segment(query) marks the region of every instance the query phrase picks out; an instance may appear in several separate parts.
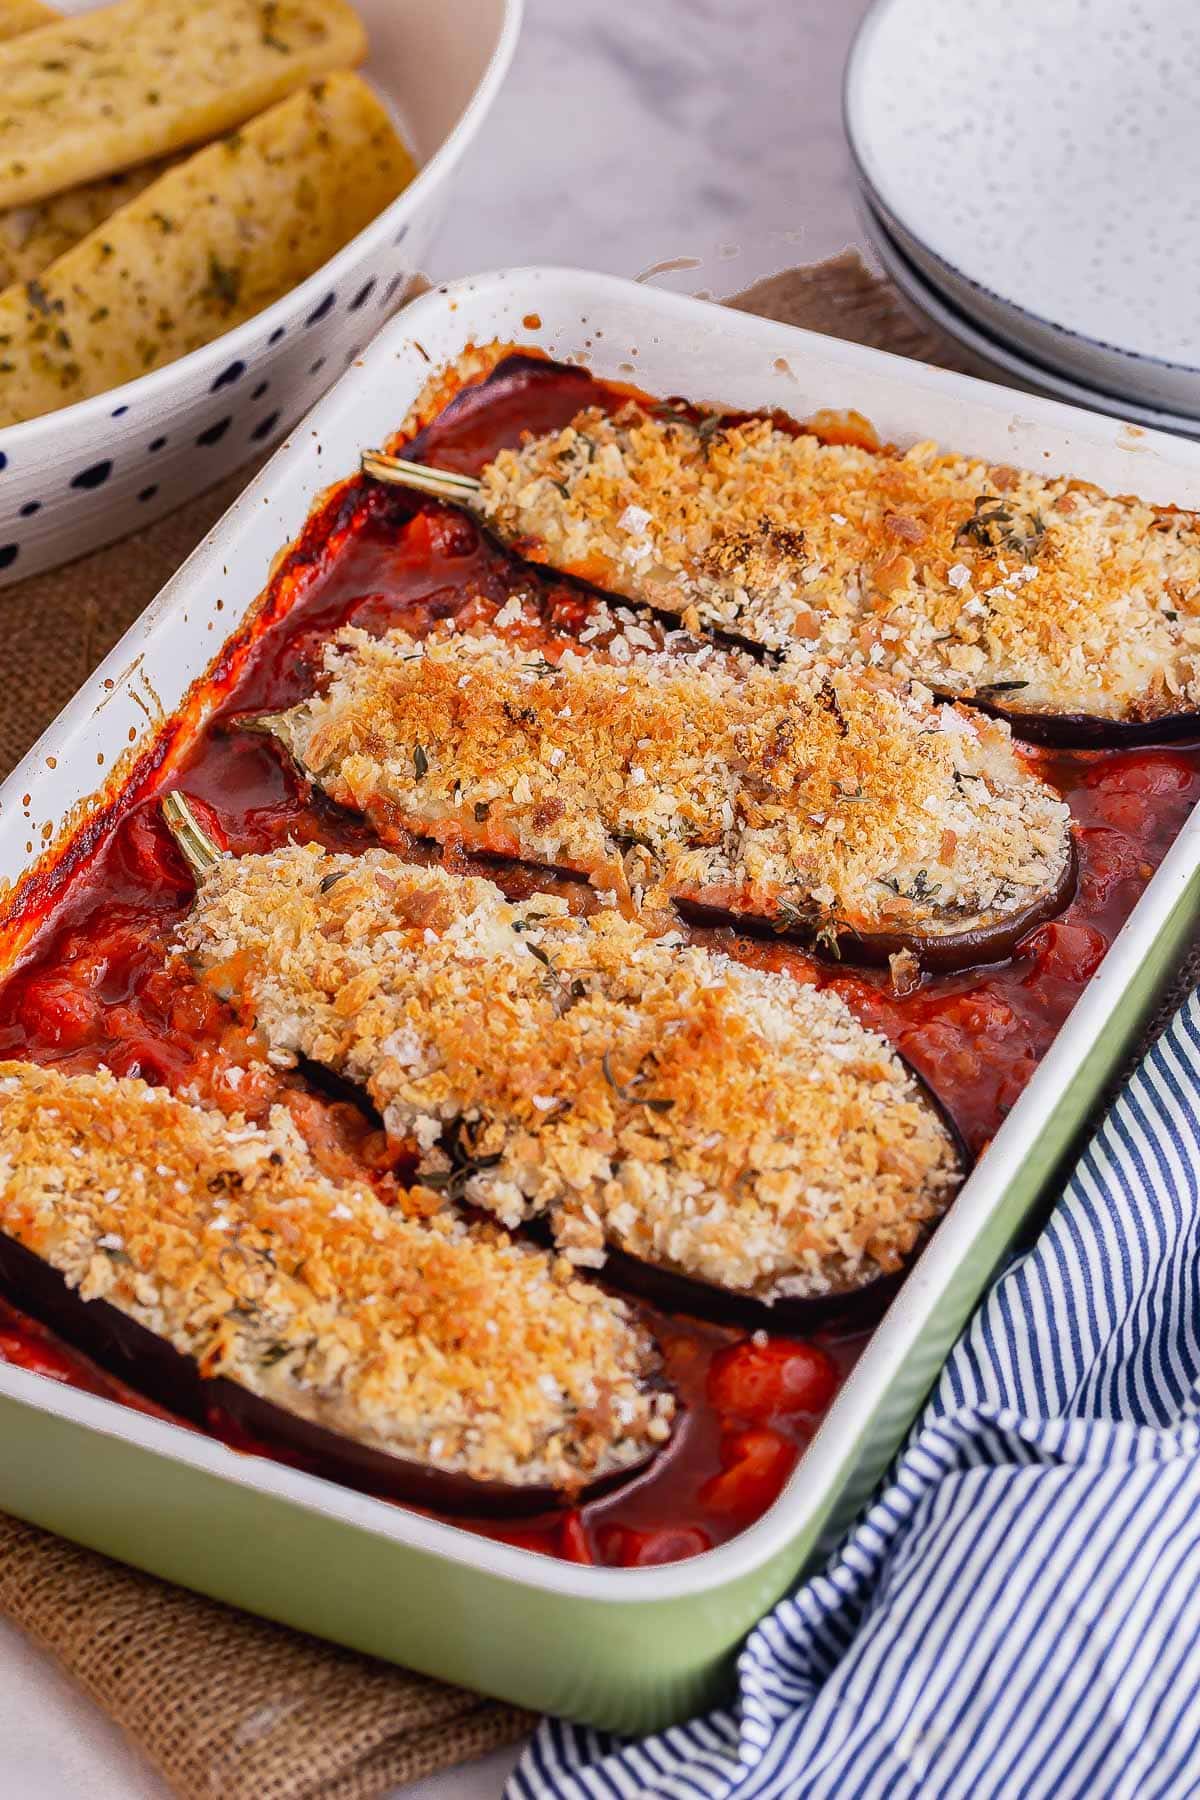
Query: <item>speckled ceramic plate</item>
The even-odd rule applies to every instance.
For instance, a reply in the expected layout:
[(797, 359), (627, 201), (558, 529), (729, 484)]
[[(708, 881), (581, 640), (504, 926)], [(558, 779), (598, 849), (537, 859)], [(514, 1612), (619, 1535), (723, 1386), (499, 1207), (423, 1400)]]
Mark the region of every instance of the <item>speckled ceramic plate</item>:
[[(267, 309), (212, 343), (111, 392), (0, 432), (0, 587), (47, 569), (134, 530), (207, 488), (282, 437), (355, 358), (403, 297), (407, 281), (421, 268), (451, 193), (457, 163), (478, 129), (507, 70), (519, 29), (523, 0), (354, 0), (369, 35), (370, 55), (363, 72), (383, 99), (422, 166), (401, 195), (317, 272)], [(89, 0), (65, 0), (64, 11), (85, 11)]]
[(996, 378), (1077, 406), (1087, 407), (1133, 425), (1195, 437), (1200, 435), (1200, 420), (1169, 413), (1090, 388), (1042, 366), (987, 333), (932, 284), (906, 255), (864, 192), (859, 195), (859, 211), (865, 233), (886, 273), (911, 304), (934, 324), (994, 370)]
[(860, 30), (846, 71), (846, 131), (869, 197), (908, 259), (964, 314), (992, 337), (1084, 387), (1170, 413), (1200, 417), (1200, 9), (1184, 0), (927, 0), (878, 0)]

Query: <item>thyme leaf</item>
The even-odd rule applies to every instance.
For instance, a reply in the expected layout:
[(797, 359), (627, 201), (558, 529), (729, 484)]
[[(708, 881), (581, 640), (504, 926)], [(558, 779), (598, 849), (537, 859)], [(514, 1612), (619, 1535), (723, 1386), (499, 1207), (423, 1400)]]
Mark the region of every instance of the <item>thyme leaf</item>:
[(648, 1077), (641, 1070), (626, 1087), (617, 1081), (612, 1069), (609, 1050), (602, 1053), (602, 1068), (606, 1080), (618, 1097), (628, 1104), (645, 1106), (655, 1113), (666, 1113), (674, 1107), (674, 1098), (643, 1095), (637, 1091), (640, 1085)]
[(779, 931), (801, 936), (836, 960), (841, 960), (841, 950), (838, 917), (832, 909), (824, 910), (808, 900), (791, 900), (781, 895), (776, 902), (775, 928)]
[(208, 278), (200, 297), (212, 300), (231, 310), (237, 305), (241, 289), (242, 273), (239, 268), (223, 263), (211, 250), (208, 259)]
[(910, 887), (906, 889), (897, 877), (886, 877), (878, 878), (882, 885), (901, 898), (915, 902), (931, 901), (941, 890), (941, 883), (930, 882), (927, 870), (921, 869), (917, 873)]
[(477, 1147), (479, 1123), (472, 1127), (460, 1114), (443, 1135), (442, 1147), (449, 1158), (450, 1168), (444, 1171), (422, 1172), (419, 1177), (422, 1184), (445, 1194), (452, 1201), (461, 1200), (472, 1177), (498, 1165), (502, 1159), (502, 1152), (481, 1154)]
[(696, 427), (697, 435), (702, 444), (706, 444), (725, 428), (725, 416), (716, 412), (705, 413)]
[(1046, 533), (1046, 522), (1039, 511), (1019, 517), (999, 495), (984, 493), (976, 496), (971, 515), (958, 526), (953, 539), (954, 547), (968, 542), (988, 554), (1003, 551), (1019, 555), (1026, 561), (1034, 561)]

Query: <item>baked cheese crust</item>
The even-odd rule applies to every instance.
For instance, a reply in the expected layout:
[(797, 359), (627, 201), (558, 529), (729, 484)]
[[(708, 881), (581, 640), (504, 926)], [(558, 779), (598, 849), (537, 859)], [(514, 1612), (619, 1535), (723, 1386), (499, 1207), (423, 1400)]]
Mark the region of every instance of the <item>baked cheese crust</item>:
[(198, 1363), (207, 1376), (223, 1376), (304, 1419), (393, 1455), (475, 1479), (572, 1488), (639, 1462), (668, 1436), (674, 1401), (656, 1382), (657, 1352), (622, 1303), (575, 1276), (565, 1262), (486, 1230), (472, 1232), (447, 1213), (422, 1226), (391, 1212), (367, 1187), (332, 1181), (319, 1172), (284, 1108), (275, 1107), (265, 1128), (199, 1108), (139, 1080), (0, 1062), (0, 1230), (51, 1265), (84, 1300), (103, 1299)]
[(546, 1213), (559, 1245), (575, 1263), (600, 1266), (611, 1244), (643, 1260), (760, 1300), (839, 1294), (899, 1268), (950, 1199), (963, 1173), (950, 1131), (924, 1089), (882, 1038), (858, 1023), (838, 996), (651, 932), (612, 910), (574, 918), (562, 899), (543, 895), (512, 905), (491, 882), (409, 864), (383, 849), (348, 857), (310, 845), (220, 861), (203, 879), (181, 941), (215, 990), (242, 1003), (275, 1055), (306, 1056), (363, 1086), (393, 1138), (417, 1144), (421, 1181), (490, 1211), (511, 1227)]
[(1196, 515), (1104, 493), (1092, 484), (946, 454), (929, 441), (899, 453), (788, 433), (764, 418), (729, 424), (630, 404), (613, 418), (591, 408), (564, 429), (502, 452), (483, 470), (482, 510), (499, 533), (529, 557), (578, 574), (610, 591), (809, 661), (883, 670), (962, 697), (998, 701), (1019, 711), (1144, 721), (1200, 706), (1200, 533)]
[(1007, 726), (961, 708), (934, 704), (928, 689), (825, 668), (778, 672), (700, 644), (689, 652), (660, 648), (632, 621), (603, 646), (522, 647), (521, 602), (513, 600), (491, 630), (443, 631), (423, 639), (345, 630), (327, 653), (327, 690), (272, 721), (273, 730), (305, 770), (340, 803), (366, 813), (385, 837), (397, 828), (441, 841), (582, 872), (598, 886), (640, 899), (655, 893), (807, 930), (836, 950), (839, 932), (935, 939), (996, 927), (1062, 889), (1072, 865), (1070, 814), (1065, 802), (1017, 756)]

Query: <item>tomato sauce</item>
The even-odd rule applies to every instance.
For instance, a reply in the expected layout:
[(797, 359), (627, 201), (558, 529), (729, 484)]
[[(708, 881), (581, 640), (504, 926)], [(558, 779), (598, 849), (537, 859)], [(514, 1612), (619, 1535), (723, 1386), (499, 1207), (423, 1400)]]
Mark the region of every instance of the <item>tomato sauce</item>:
[[(329, 1172), (371, 1180), (386, 1199), (413, 1170), (352, 1098), (270, 1067), (232, 1013), (168, 954), (172, 930), (190, 906), (193, 884), (158, 814), (159, 751), (136, 769), (98, 831), (94, 824), (48, 879), (17, 898), (41, 919), (31, 951), (0, 987), (0, 1057), (28, 1058), (79, 1070), (106, 1066), (256, 1116), (283, 1102)], [(261, 851), (294, 838), (354, 851), (376, 842), (369, 827), (306, 786), (274, 744), (238, 723), (246, 715), (290, 705), (312, 690), (325, 641), (342, 624), (423, 631), (441, 618), (486, 619), (514, 592), (535, 593), (546, 635), (577, 633), (595, 600), (576, 584), (530, 571), (497, 546), (466, 516), (393, 488), (350, 482), (317, 514), (274, 578), (256, 624), (236, 638), (208, 684), (219, 700), (211, 721), (188, 741), (186, 721), (168, 729), (187, 746), (171, 775), (234, 853)], [(787, 943), (697, 927), (692, 935), (752, 962), (835, 988), (862, 1019), (882, 1031), (932, 1084), (975, 1153), (987, 1146), (1200, 795), (1200, 745), (1125, 751), (1027, 753), (1068, 802), (1075, 820), (1081, 873), (1075, 899), (1057, 919), (1032, 931), (1003, 964), (923, 980), (912, 993), (895, 993), (887, 973), (819, 963)], [(517, 1523), (453, 1521), (564, 1559), (632, 1567), (694, 1555), (731, 1537), (771, 1505), (865, 1341), (871, 1321), (852, 1315), (802, 1341), (643, 1310), (662, 1343), (668, 1372), (686, 1407), (671, 1448), (643, 1475), (596, 1502)], [(617, 404), (622, 395), (579, 372), (529, 364), (510, 381), (466, 393), (422, 434), (420, 447), (434, 462), (471, 472), (525, 429), (550, 430), (586, 404)], [(158, 1413), (35, 1322), (0, 1303), (0, 1359)], [(443, 859), (490, 875), (514, 898), (551, 885), (582, 909), (592, 901), (585, 884), (457, 854)], [(241, 1451), (257, 1448), (213, 1418), (212, 1430)], [(414, 843), (414, 859), (438, 854)]]

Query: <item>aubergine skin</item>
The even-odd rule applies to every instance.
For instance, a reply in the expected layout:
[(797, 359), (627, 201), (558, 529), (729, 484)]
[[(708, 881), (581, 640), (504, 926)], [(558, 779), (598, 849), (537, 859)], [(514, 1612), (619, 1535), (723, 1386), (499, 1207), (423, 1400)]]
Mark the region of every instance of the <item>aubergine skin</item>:
[[(836, 951), (827, 948), (827, 931), (781, 924), (778, 918), (710, 905), (675, 893), (670, 899), (670, 907), (686, 924), (731, 929), (750, 937), (796, 941), (820, 962), (875, 967), (886, 966), (891, 956), (906, 950), (914, 954), (924, 970), (933, 974), (953, 973), (1006, 960), (1029, 932), (1061, 914), (1074, 898), (1078, 879), (1078, 855), (1073, 837), (1068, 857), (1056, 887), (1010, 917), (991, 926), (944, 935), (885, 930), (865, 932), (835, 926)], [(529, 869), (553, 881), (582, 882), (587, 878), (578, 868), (513, 859), (514, 866)], [(288, 760), (316, 792), (315, 784), (293, 757)], [(417, 840), (435, 850), (440, 848), (437, 840), (431, 837)], [(388, 842), (385, 830), (380, 831), (381, 842)], [(497, 859), (502, 869), (510, 859)]]
[[(800, 941), (821, 961), (883, 965), (902, 950), (909, 950), (929, 972), (952, 972), (1006, 959), (1030, 930), (1062, 912), (1077, 888), (1079, 854), (1064, 816), (1061, 867), (1044, 863), (1040, 877), (1053, 885), (1039, 890), (1030, 881), (1014, 910), (994, 916), (966, 911), (912, 909), (909, 918), (881, 906), (875, 918), (869, 904), (862, 905), (859, 923), (819, 910), (811, 900), (789, 903), (786, 873), (774, 873), (774, 885), (750, 889), (745, 873), (705, 881), (699, 874), (675, 879), (669, 859), (685, 844), (681, 834), (668, 841), (656, 872), (652, 863), (658, 856), (651, 843), (651, 872), (642, 879), (687, 922), (730, 926), (753, 936), (778, 936)], [(294, 728), (289, 713), (243, 718), (239, 725), (265, 734), (310, 789), (365, 817), (385, 845), (418, 842), (512, 862), (553, 875), (610, 886), (618, 858), (641, 840), (624, 834), (604, 813), (605, 801), (588, 790), (557, 806), (573, 818), (572, 833), (556, 842), (528, 841), (524, 824), (513, 826), (506, 845), (488, 841), (488, 828), (427, 815), (402, 792), (389, 791), (389, 756), (395, 755), (400, 726), (391, 717), (354, 784), (344, 778), (345, 743), (355, 743), (343, 724), (339, 741), (309, 766), (312, 738), (304, 742), (305, 724)], [(354, 672), (355, 651), (350, 660), (344, 702), (356, 731), (372, 729), (373, 707), (400, 704), (388, 697), (384, 653), (374, 668), (369, 658)], [(603, 854), (579, 834), (579, 820), (586, 814), (601, 836)], [(1070, 812), (1048, 783), (1041, 782), (1043, 796), (1054, 796), (1061, 816)], [(791, 852), (786, 839), (773, 853), (783, 863)], [(421, 661), (419, 653), (403, 657), (404, 662)], [(885, 882), (873, 875), (879, 897)], [(816, 881), (808, 868), (808, 894)]]
[[(769, 1302), (753, 1294), (724, 1288), (664, 1265), (654, 1265), (610, 1244), (604, 1268), (605, 1284), (668, 1313), (682, 1313), (751, 1330), (788, 1330), (805, 1333), (831, 1325), (852, 1329), (870, 1328), (882, 1317), (929, 1240), (937, 1221), (924, 1231), (916, 1247), (899, 1270), (879, 1275), (858, 1287), (809, 1298), (785, 1298)], [(926, 1078), (898, 1051), (894, 1053), (944, 1124), (953, 1144), (964, 1181), (975, 1163), (965, 1139), (949, 1109)]]
[[(835, 926), (836, 952), (832, 960), (870, 966), (884, 966), (892, 955), (907, 950), (915, 956), (923, 969), (931, 973), (950, 973), (1001, 961), (1011, 956), (1022, 939), (1034, 928), (1059, 915), (1074, 897), (1078, 876), (1078, 854), (1073, 837), (1068, 858), (1055, 888), (1011, 916), (990, 926), (942, 935), (897, 931), (860, 932)], [(797, 939), (823, 961), (830, 961), (829, 952), (803, 926), (785, 927), (769, 917), (731, 911), (674, 896), (672, 903), (682, 918), (691, 924), (732, 928), (749, 936)]]
[[(410, 459), (445, 466), (470, 465), (473, 471), (483, 459), (473, 448), (469, 434), (474, 416), (481, 407), (511, 406), (514, 422), (499, 440), (517, 446), (525, 429), (562, 429), (584, 406), (596, 403), (605, 393), (588, 370), (516, 351), (504, 356), (483, 379), (462, 389), (404, 448), (403, 454)], [(452, 454), (455, 438), (464, 430), (470, 446), (465, 454)]]
[(205, 1377), (197, 1363), (104, 1299), (84, 1300), (57, 1270), (12, 1238), (0, 1232), (0, 1294), (102, 1368), (191, 1426), (211, 1432), (226, 1419), (249, 1434), (268, 1452), (292, 1466), (378, 1498), (461, 1516), (500, 1517), (542, 1513), (595, 1496), (639, 1476), (659, 1452), (652, 1450), (642, 1462), (611, 1473), (573, 1494), (548, 1486), (517, 1486), (443, 1471), (375, 1449), (304, 1420), (225, 1377)]
[(608, 1249), (604, 1270), (605, 1283), (666, 1313), (681, 1314), (748, 1330), (789, 1331), (805, 1334), (826, 1326), (868, 1327), (877, 1322), (891, 1302), (915, 1260), (915, 1254), (901, 1271), (877, 1277), (859, 1288), (812, 1298), (789, 1298), (771, 1302), (712, 1284), (665, 1266), (652, 1264), (615, 1248)]
[(1035, 711), (1023, 711), (975, 696), (947, 695), (943, 697), (987, 714), (1008, 724), (1015, 738), (1043, 747), (1061, 749), (1131, 749), (1198, 740), (1200, 736), (1200, 712), (1186, 710), (1149, 719), (1117, 718), (1079, 713), (1054, 713)]

